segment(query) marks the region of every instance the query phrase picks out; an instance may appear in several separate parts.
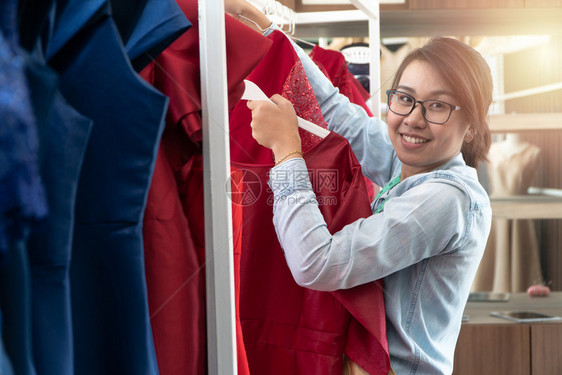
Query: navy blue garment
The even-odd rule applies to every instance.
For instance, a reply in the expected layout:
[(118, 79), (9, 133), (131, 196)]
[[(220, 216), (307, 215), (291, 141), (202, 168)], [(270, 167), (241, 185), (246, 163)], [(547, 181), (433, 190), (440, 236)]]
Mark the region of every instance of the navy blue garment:
[(145, 7), (143, 12), (130, 37), (125, 44), (125, 47), (133, 66), (136, 71), (140, 71), (151, 61), (155, 58), (176, 39), (192, 26), (175, 0), (149, 0)]
[[(56, 88), (56, 74), (38, 61), (28, 58), (27, 72), (33, 107), (37, 116), (46, 120), (38, 123), (40, 171), (46, 188), (49, 207), (49, 218), (32, 230), (27, 243), (31, 269), (32, 305), (32, 329), (34, 362), (38, 373), (44, 375), (74, 375), (69, 273), (74, 219), (74, 207), (79, 174), (91, 127), (92, 121), (82, 116), (66, 103), (60, 94), (53, 92), (54, 102), (48, 98), (49, 88)], [(49, 113), (44, 113), (47, 101), (51, 104)]]
[(32, 231), (28, 243), (32, 283), (32, 318), (34, 358), (36, 369), (40, 375), (74, 375), (74, 360), (70, 291), (70, 265), (76, 192), (80, 170), (90, 132), (92, 121), (82, 116), (66, 103), (61, 95), (57, 95), (47, 123), (38, 129), (40, 138), (40, 166), (47, 193), (50, 210), (48, 220)]
[(7, 353), (6, 352), (1, 335), (2, 328), (1, 320), (2, 322), (2, 318), (1, 309), (0, 312), (0, 374), (5, 375), (14, 375), (12, 365)]
[(150, 181), (154, 167), (157, 146), (163, 129), (168, 99), (140, 78), (132, 69), (113, 21), (108, 17), (80, 34), (80, 40), (74, 40), (58, 53), (56, 60), (50, 62), (60, 74), (61, 91), (70, 104), (81, 113), (94, 121), (78, 184), (71, 266), (71, 294), (75, 360), (75, 373), (80, 375), (117, 374), (141, 375), (158, 373), (148, 309), (141, 224)]
[(0, 31), (3, 35), (11, 49), (14, 50), (18, 47), (19, 43), (19, 39), (17, 21), (17, 0), (0, 0)]
[[(47, 213), (46, 198), (39, 174), (37, 157), (38, 151), (38, 142), (34, 118), (32, 114), (27, 84), (24, 73), (24, 65), (23, 58), (14, 50), (13, 41), (17, 39), (17, 34), (12, 34), (11, 38), (5, 38), (3, 32), (13, 30), (13, 25), (4, 24), (0, 36), (0, 118), (2, 122), (0, 129), (0, 264), (12, 241), (21, 239), (26, 228), (34, 222), (45, 217)], [(1, 0), (0, 7), (1, 20), (14, 19), (7, 16), (5, 0)]]
[[(44, 126), (48, 120), (53, 104), (58, 83), (58, 75), (51, 69), (45, 65), (40, 50), (36, 49), (33, 55), (22, 50), (20, 54), (23, 60), (25, 77), (27, 85), (32, 112), (34, 116), (37, 133), (39, 135), (39, 129)], [(41, 147), (41, 139), (38, 139), (39, 150)]]
[(0, 307), (3, 317), (2, 337), (15, 374), (20, 375), (36, 375), (33, 361), (31, 339), (31, 313), (29, 264), (25, 244), (26, 233), (24, 233), (23, 239), (12, 241), (6, 263), (0, 269)]
[(52, 10), (53, 0), (18, 0), (18, 22), (20, 46), (29, 52), (33, 50), (40, 35), (43, 28), (46, 24), (51, 8)]
[(108, 0), (111, 6), (111, 13), (112, 17), (121, 37), (123, 44), (126, 44), (136, 25), (142, 14), (148, 0)]
[(47, 61), (51, 59), (68, 43), (79, 34), (81, 30), (87, 29), (96, 24), (101, 20), (107, 17), (109, 13), (109, 5), (106, 0), (57, 0), (56, 5), (55, 14), (51, 17), (55, 18), (49, 22), (50, 31), (47, 38), (48, 43), (45, 54)]

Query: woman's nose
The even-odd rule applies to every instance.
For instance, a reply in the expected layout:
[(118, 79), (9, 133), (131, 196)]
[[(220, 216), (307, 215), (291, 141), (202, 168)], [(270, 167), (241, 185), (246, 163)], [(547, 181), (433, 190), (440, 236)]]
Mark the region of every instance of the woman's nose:
[(411, 113), (407, 116), (405, 120), (407, 125), (415, 127), (425, 128), (427, 126), (427, 122), (424, 116), (423, 115), (423, 108), (421, 103), (416, 103)]

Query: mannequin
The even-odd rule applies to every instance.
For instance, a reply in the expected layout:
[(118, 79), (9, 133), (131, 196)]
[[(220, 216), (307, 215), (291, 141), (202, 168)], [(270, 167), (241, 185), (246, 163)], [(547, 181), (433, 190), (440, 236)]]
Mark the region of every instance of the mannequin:
[[(540, 266), (539, 250), (533, 221), (527, 220), (493, 219), (492, 226), (486, 249), (472, 288), (473, 291), (516, 292), (524, 292), (530, 285), (542, 282), (542, 274)], [(504, 140), (492, 144), (488, 156), (489, 161), (488, 170), (488, 175), (491, 186), (490, 198), (498, 198), (519, 195), (526, 195), (535, 173), (541, 152), (540, 148), (522, 140), (518, 134), (508, 133)]]
[(497, 148), (503, 153), (505, 157), (510, 157), (516, 154), (522, 153), (526, 148), (530, 148), (535, 149), (537, 153), (540, 152), (540, 149), (528, 143), (521, 140), (521, 136), (516, 133), (507, 133), (504, 140), (496, 143)]

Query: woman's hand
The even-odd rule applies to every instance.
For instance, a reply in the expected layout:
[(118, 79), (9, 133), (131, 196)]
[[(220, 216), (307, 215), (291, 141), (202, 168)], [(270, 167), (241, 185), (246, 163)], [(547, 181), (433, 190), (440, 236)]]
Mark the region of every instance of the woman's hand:
[[(273, 103), (266, 101), (248, 101), (247, 106), (252, 112), (252, 135), (259, 144), (272, 150), (277, 161), (288, 153), (295, 151), (301, 151), (301, 142), (298, 130), (298, 125), (296, 113), (291, 103), (286, 99), (281, 96), (276, 94), (271, 97)], [(299, 156), (294, 154), (284, 160)]]

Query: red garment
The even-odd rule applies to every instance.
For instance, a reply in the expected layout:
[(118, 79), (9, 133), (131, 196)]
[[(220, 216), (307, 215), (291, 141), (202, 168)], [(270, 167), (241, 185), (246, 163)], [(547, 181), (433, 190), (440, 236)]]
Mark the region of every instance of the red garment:
[(320, 67), (330, 80), (334, 86), (338, 88), (342, 94), (349, 98), (352, 103), (359, 105), (364, 108), (368, 115), (372, 117), (372, 113), (366, 104), (366, 100), (370, 97), (369, 93), (365, 90), (355, 77), (349, 72), (345, 58), (341, 52), (322, 48), (316, 45), (308, 56)]
[[(206, 375), (206, 353), (204, 247), (204, 235), (201, 139), (199, 45), (197, 16), (198, 0), (182, 0), (177, 2), (193, 26), (162, 53), (142, 73), (143, 77), (170, 98), (165, 130), (161, 141), (145, 212), (143, 232), (149, 305), (154, 340), (160, 375)], [(238, 101), (243, 91), (243, 80), (250, 72), (267, 51), (270, 41), (231, 17), (226, 15), (227, 70), (229, 101), (230, 108)], [(248, 374), (242, 338), (238, 337), (241, 360), (238, 374)]]
[[(261, 165), (233, 163), (236, 168), (244, 171), (243, 196), (244, 206), (244, 229), (242, 235), (243, 249), (241, 267), (240, 316), (251, 375), (320, 374), (342, 374), (343, 354), (347, 354), (351, 359), (372, 375), (389, 373), (389, 362), (383, 289), (382, 282), (378, 281), (347, 290), (332, 293), (315, 291), (298, 286), (293, 279), (276, 236), (272, 220), (272, 195), (267, 185), (268, 175), (271, 164)], [(327, 137), (304, 155), (314, 189), (329, 230), (333, 233), (341, 229), (346, 224), (371, 214), (369, 202), (359, 165), (346, 140), (335, 133), (330, 133)]]
[(243, 212), (243, 196), (239, 194), (243, 179), (243, 171), (237, 170), (234, 166), (231, 169), (231, 186), (232, 218), (233, 246), (233, 269), (234, 273), (235, 307), (237, 345), (237, 354), (238, 374), (250, 374), (246, 351), (243, 341), (243, 335), (240, 321), (239, 310), (240, 286), (240, 269), (242, 250), (242, 232), (244, 227)]
[[(273, 43), (268, 52), (247, 78), (259, 86), (269, 98), (275, 94), (280, 94), (292, 103), (298, 116), (299, 116), (326, 129), (327, 125), (323, 118), (319, 107), (307, 78), (302, 64), (290, 42), (282, 32), (276, 30), (268, 36)], [(270, 150), (260, 145), (252, 138), (250, 125), (251, 119), (251, 111), (247, 108), (246, 101), (240, 101), (230, 113), (230, 150), (231, 160), (252, 164), (272, 162), (272, 154)], [(303, 152), (320, 142), (320, 138), (299, 128)]]

